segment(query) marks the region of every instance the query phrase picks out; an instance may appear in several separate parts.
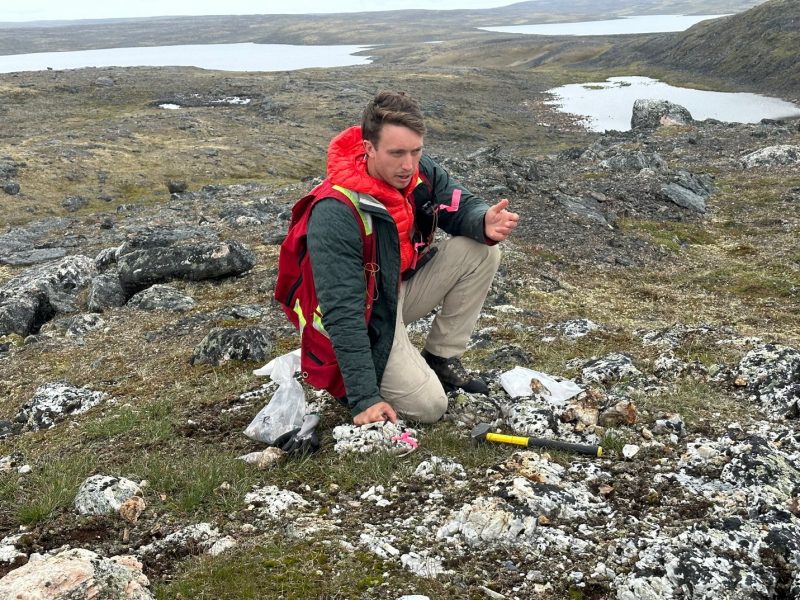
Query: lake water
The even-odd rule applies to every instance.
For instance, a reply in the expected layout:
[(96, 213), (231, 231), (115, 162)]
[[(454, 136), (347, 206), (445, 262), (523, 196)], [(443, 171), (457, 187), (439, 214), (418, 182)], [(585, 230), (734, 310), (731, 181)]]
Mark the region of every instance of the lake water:
[(0, 73), (24, 71), (41, 71), (50, 68), (56, 70), (116, 66), (122, 67), (137, 66), (192, 66), (206, 69), (236, 71), (279, 71), (318, 67), (331, 67), (367, 64), (372, 60), (367, 56), (353, 56), (358, 52), (370, 46), (342, 45), (312, 46), (298, 45), (238, 43), (234, 44), (183, 45), (150, 47), (116, 48), (63, 52), (51, 52), (0, 56)]
[(587, 128), (594, 131), (617, 130), (629, 130), (633, 104), (636, 99), (664, 99), (683, 106), (689, 110), (695, 120), (711, 118), (729, 122), (754, 123), (766, 118), (800, 117), (800, 107), (780, 99), (749, 93), (726, 93), (675, 87), (647, 77), (611, 77), (604, 82), (581, 84), (571, 84), (548, 90), (555, 98), (547, 103), (557, 106), (560, 111), (584, 116)]
[(617, 19), (566, 23), (558, 23), (492, 27), (483, 27), (479, 29), (493, 32), (541, 35), (555, 35), (578, 36), (632, 34), (683, 31), (701, 21), (718, 18), (726, 15), (646, 15), (644, 16), (634, 16)]

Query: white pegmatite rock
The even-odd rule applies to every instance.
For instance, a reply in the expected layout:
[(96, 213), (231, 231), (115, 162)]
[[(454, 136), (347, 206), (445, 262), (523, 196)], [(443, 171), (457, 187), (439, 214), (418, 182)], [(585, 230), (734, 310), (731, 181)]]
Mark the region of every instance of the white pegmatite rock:
[(83, 413), (107, 399), (106, 394), (83, 387), (77, 387), (62, 383), (49, 383), (38, 387), (32, 398), (20, 407), (19, 411), (14, 420), (19, 423), (23, 423), (23, 430), (32, 431), (51, 428), (57, 423), (72, 415)]
[(393, 544), (395, 537), (389, 534), (381, 534), (365, 532), (360, 534), (359, 539), (362, 545), (371, 552), (384, 559), (394, 558), (400, 555), (400, 551)]
[(441, 558), (429, 555), (428, 552), (410, 552), (401, 556), (401, 563), (403, 567), (420, 577), (429, 578), (435, 578), (439, 575), (451, 572), (443, 567)]
[(610, 383), (621, 380), (627, 377), (641, 375), (641, 373), (634, 365), (630, 357), (621, 353), (611, 353), (605, 357), (587, 362), (583, 367), (582, 372), (582, 379), (584, 383), (592, 382), (602, 384)]
[(414, 477), (427, 481), (446, 477), (454, 479), (466, 479), (466, 473), (462, 465), (452, 460), (435, 456), (433, 456), (418, 465), (414, 473)]
[(122, 504), (130, 498), (141, 494), (141, 489), (138, 484), (130, 480), (120, 477), (100, 475), (94, 475), (85, 480), (81, 485), (74, 501), (74, 505), (77, 512), (84, 515), (94, 515), (111, 514), (117, 512)]
[[(776, 547), (790, 541), (786, 534), (797, 536), (796, 525), (793, 532), (785, 532), (785, 526), (779, 525), (767, 530), (757, 525), (734, 517), (719, 522), (713, 527), (697, 526), (673, 536), (660, 536), (641, 544), (638, 559), (630, 572), (618, 575), (614, 582), (618, 600), (657, 600), (682, 596), (685, 590), (692, 590), (693, 598), (774, 598), (775, 576), (757, 557), (775, 552)], [(777, 552), (784, 555), (785, 549)], [(790, 560), (798, 557), (787, 556)]]
[(154, 600), (148, 588), (150, 582), (142, 572), (142, 565), (133, 556), (118, 556), (111, 558), (104, 558), (89, 550), (77, 548), (68, 550), (55, 555), (40, 557), (34, 555), (27, 564), (12, 571), (0, 580), (0, 598), (26, 598), (40, 600), (63, 600), (69, 598), (112, 598), (122, 600)]
[(257, 509), (258, 514), (262, 517), (269, 518), (278, 518), (285, 513), (310, 506), (309, 502), (297, 493), (287, 490), (283, 490), (275, 486), (269, 485), (250, 493), (245, 496), (245, 502)]
[(747, 352), (739, 364), (736, 373), (737, 380), (745, 386), (750, 399), (760, 404), (767, 413), (775, 417), (787, 416), (797, 418), (800, 414), (800, 351), (793, 348), (777, 344), (766, 344)]
[(150, 544), (140, 547), (137, 552), (144, 559), (154, 560), (164, 556), (175, 556), (179, 557), (197, 553), (197, 549), (209, 554), (216, 555), (236, 544), (235, 540), (227, 536), (222, 536), (218, 529), (208, 523), (200, 523), (186, 527)]
[(18, 534), (5, 537), (0, 542), (0, 566), (11, 566), (13, 567), (20, 566), (28, 561), (28, 555), (17, 548), (25, 534)]
[(536, 520), (534, 516), (519, 514), (501, 498), (487, 497), (478, 497), (470, 503), (453, 512), (447, 521), (438, 530), (436, 536), (437, 541), (458, 537), (462, 538), (466, 544), (473, 547), (488, 543), (506, 543), (511, 544), (531, 538), (536, 527)]

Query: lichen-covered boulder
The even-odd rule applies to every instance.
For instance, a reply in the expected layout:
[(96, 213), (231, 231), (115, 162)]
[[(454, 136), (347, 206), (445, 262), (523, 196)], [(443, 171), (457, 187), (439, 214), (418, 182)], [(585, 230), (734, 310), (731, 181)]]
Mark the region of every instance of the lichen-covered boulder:
[(631, 125), (631, 129), (656, 129), (662, 125), (673, 124), (689, 124), (693, 122), (692, 114), (683, 106), (664, 100), (642, 99), (637, 99), (634, 103), (632, 112)]
[(592, 382), (602, 384), (610, 383), (621, 380), (627, 377), (641, 375), (641, 373), (634, 365), (630, 357), (622, 353), (611, 353), (605, 357), (587, 362), (583, 367), (582, 372), (582, 381), (585, 383)]
[(245, 502), (254, 508), (261, 517), (273, 519), (278, 518), (287, 513), (295, 512), (310, 506), (309, 502), (298, 494), (289, 490), (284, 490), (272, 485), (269, 485), (249, 493), (245, 497)]
[(800, 162), (800, 146), (796, 145), (777, 145), (760, 149), (746, 155), (741, 158), (743, 168), (766, 167), (794, 164)]

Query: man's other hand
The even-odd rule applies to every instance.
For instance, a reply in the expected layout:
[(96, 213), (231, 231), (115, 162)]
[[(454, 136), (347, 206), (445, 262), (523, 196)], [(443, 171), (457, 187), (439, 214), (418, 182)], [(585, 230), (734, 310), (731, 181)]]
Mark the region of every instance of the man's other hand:
[(397, 420), (397, 414), (390, 404), (386, 402), (378, 402), (360, 413), (353, 418), (354, 425), (362, 425), (370, 423), (384, 421), (388, 420), (395, 424)]
[(502, 199), (487, 211), (484, 218), (484, 233), (487, 238), (497, 242), (505, 240), (517, 225), (519, 220), (519, 214), (506, 210), (509, 204), (508, 199)]

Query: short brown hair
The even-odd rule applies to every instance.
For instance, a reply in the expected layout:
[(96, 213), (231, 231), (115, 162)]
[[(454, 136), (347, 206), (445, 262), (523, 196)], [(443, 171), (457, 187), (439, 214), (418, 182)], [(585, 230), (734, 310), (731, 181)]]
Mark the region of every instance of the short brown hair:
[(421, 110), (418, 102), (403, 92), (380, 91), (367, 106), (364, 111), (362, 121), (362, 137), (377, 146), (382, 128), (385, 123), (407, 127), (421, 136), (425, 135), (426, 129)]

